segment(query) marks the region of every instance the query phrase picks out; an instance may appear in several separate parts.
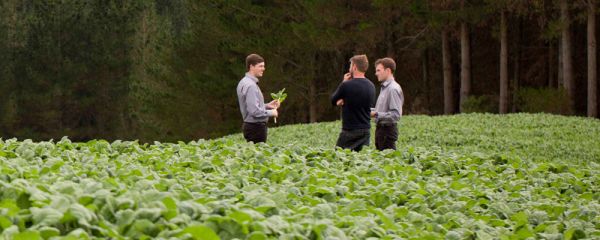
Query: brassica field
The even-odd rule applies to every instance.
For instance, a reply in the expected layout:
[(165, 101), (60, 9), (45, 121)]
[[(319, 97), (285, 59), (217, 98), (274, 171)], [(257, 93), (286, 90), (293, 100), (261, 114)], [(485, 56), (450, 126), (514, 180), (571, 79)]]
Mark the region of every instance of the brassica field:
[(406, 116), (401, 121), (398, 151), (375, 151), (372, 146), (358, 153), (333, 148), (340, 126), (339, 122), (288, 126), (270, 129), (268, 144), (253, 145), (244, 142), (239, 134), (218, 139), (187, 142), (142, 144), (134, 141), (106, 141), (72, 142), (67, 138), (44, 142), (9, 139), (0, 140), (0, 239), (468, 239), (600, 239), (600, 120), (539, 114), (521, 114), (505, 115), (469, 114), (450, 116)]

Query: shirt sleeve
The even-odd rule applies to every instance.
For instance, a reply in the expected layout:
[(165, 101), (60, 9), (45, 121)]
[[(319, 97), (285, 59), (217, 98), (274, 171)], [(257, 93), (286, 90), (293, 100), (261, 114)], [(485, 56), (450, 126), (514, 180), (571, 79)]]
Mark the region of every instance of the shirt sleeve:
[(338, 87), (334, 93), (332, 94), (331, 98), (331, 102), (333, 106), (335, 106), (337, 105), (337, 101), (344, 98), (344, 83), (342, 82)]
[(378, 112), (377, 114), (377, 118), (381, 121), (391, 121), (395, 122), (399, 120), (402, 115), (402, 108), (404, 99), (402, 91), (397, 89), (394, 89), (394, 90), (390, 92), (390, 99), (388, 109), (390, 110), (386, 112)]
[(245, 104), (249, 115), (255, 118), (259, 118), (272, 117), (275, 113), (271, 110), (266, 110), (263, 105), (261, 108), (261, 104), (259, 102), (259, 92), (260, 90), (256, 87), (258, 86), (252, 86), (252, 85), (248, 87), (246, 96), (246, 100)]
[(376, 86), (372, 85), (372, 95), (370, 101), (371, 101), (369, 106), (372, 108), (375, 108), (376, 106), (376, 102), (377, 100), (375, 87)]

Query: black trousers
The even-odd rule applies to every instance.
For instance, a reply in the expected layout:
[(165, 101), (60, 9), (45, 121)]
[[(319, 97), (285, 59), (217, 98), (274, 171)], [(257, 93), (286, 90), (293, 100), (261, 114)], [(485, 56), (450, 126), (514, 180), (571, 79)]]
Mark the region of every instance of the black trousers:
[(357, 152), (362, 150), (363, 146), (370, 144), (370, 129), (357, 129), (355, 130), (342, 130), (338, 138), (336, 146), (346, 149), (350, 149)]
[(398, 132), (397, 123), (391, 124), (378, 124), (376, 128), (375, 137), (375, 141), (376, 149), (381, 151), (387, 149), (391, 149), (396, 150), (396, 143), (398, 139)]
[(267, 127), (266, 123), (254, 123), (244, 122), (242, 127), (243, 131), (243, 135), (246, 140), (246, 141), (256, 143), (266, 143), (267, 139)]

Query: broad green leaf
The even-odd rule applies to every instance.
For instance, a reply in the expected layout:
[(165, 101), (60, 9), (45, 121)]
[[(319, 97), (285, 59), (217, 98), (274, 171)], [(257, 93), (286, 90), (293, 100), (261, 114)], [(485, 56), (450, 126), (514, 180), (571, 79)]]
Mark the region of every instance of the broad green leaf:
[(248, 214), (244, 212), (240, 211), (236, 211), (229, 214), (230, 219), (231, 218), (241, 224), (246, 224), (251, 222), (252, 221), (252, 217)]
[(43, 240), (43, 239), (39, 232), (35, 231), (23, 231), (25, 232), (18, 233), (13, 236), (13, 240)]
[(41, 227), (39, 230), (40, 234), (43, 239), (48, 239), (52, 237), (59, 236), (60, 236), (60, 230), (56, 228), (52, 227)]
[(31, 212), (33, 221), (34, 224), (42, 226), (53, 226), (60, 222), (63, 217), (63, 213), (60, 212), (52, 208), (47, 207), (42, 209), (38, 208), (31, 208)]
[(187, 233), (191, 234), (194, 239), (197, 240), (220, 240), (219, 236), (210, 228), (207, 227), (203, 225), (193, 225), (185, 228), (182, 233)]
[(163, 199), (162, 202), (167, 210), (163, 213), (163, 217), (165, 217), (165, 219), (169, 220), (177, 216), (178, 214), (177, 204), (176, 203), (174, 199), (170, 197), (167, 197)]
[(248, 240), (267, 240), (268, 238), (268, 237), (265, 233), (258, 231), (254, 232), (253, 232), (248, 236)]
[(527, 225), (529, 221), (528, 218), (528, 214), (525, 212), (521, 212), (517, 213), (512, 216), (511, 215), (511, 220), (515, 222), (515, 227), (519, 227), (522, 226)]

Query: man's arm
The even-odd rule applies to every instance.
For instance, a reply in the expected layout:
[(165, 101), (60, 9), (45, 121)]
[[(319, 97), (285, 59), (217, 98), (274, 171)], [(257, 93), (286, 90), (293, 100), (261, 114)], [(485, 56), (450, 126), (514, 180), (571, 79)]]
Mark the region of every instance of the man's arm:
[(339, 100), (343, 100), (344, 96), (344, 83), (342, 82), (338, 87), (334, 93), (332, 94), (331, 98), (331, 102), (333, 106), (336, 106)]
[(265, 103), (265, 106), (267, 110), (276, 109), (278, 109), (280, 105), (280, 102), (278, 100), (274, 100), (268, 103)]
[(403, 94), (401, 90), (397, 90), (395, 89), (390, 92), (389, 107), (389, 111), (385, 112), (377, 112), (377, 118), (381, 121), (391, 121), (395, 122), (398, 121), (402, 114), (403, 98)]
[(259, 102), (259, 91), (260, 91), (257, 86), (249, 86), (247, 90), (245, 104), (248, 111), (249, 115), (254, 117), (255, 118), (260, 118), (271, 117), (275, 115), (273, 110), (266, 110), (265, 108), (261, 108)]
[(376, 103), (377, 99), (375, 87), (376, 86), (372, 85), (372, 90), (371, 88), (372, 95), (371, 97), (369, 106), (372, 108), (376, 107)]

